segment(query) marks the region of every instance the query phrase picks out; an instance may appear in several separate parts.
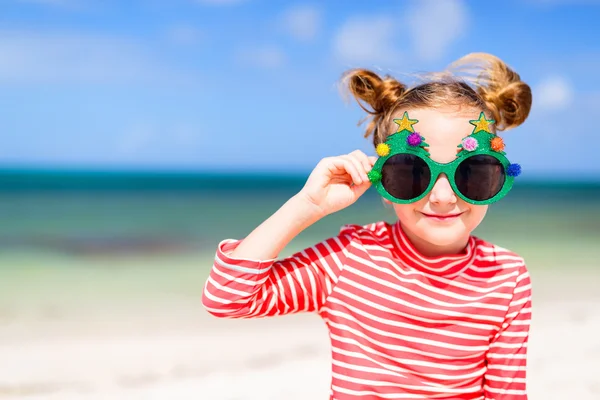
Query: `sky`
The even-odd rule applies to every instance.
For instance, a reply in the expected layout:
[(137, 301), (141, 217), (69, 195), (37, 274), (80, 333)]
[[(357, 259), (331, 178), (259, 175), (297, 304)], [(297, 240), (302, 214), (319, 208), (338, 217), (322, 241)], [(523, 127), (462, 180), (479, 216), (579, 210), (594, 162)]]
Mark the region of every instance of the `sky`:
[(443, 70), (449, 63), (471, 52), (489, 52), (509, 64), (533, 90), (533, 108), (525, 124), (504, 134), (510, 159), (523, 165), (523, 175), (532, 178), (570, 177), (600, 179), (600, 133), (597, 129), (600, 104), (600, 0), (530, 0), (491, 2), (456, 0), (299, 2), (255, 0), (0, 0), (0, 167), (100, 169), (309, 172), (321, 158), (361, 150), (374, 155), (371, 141), (363, 137), (364, 126), (357, 125), (366, 114), (340, 91), (340, 78), (347, 69), (362, 67), (400, 78), (407, 74)]

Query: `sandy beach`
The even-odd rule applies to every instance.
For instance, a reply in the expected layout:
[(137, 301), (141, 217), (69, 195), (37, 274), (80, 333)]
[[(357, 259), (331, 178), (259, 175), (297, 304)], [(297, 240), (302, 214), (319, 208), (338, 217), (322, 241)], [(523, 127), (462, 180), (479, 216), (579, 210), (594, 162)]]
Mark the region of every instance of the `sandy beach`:
[[(216, 400), (327, 399), (329, 383), (329, 344), (324, 324), (315, 315), (298, 315), (258, 320), (218, 320), (202, 310), (199, 287), (197, 297), (175, 293), (138, 295), (127, 300), (95, 295), (74, 304), (57, 295), (53, 304), (48, 299), (10, 304), (5, 299), (0, 310), (0, 399), (67, 400), (127, 399)], [(528, 380), (530, 399), (557, 400), (573, 399), (586, 400), (600, 399), (600, 292), (598, 288), (599, 274), (588, 269), (568, 275), (557, 272), (532, 272), (534, 283), (534, 318), (531, 335)]]

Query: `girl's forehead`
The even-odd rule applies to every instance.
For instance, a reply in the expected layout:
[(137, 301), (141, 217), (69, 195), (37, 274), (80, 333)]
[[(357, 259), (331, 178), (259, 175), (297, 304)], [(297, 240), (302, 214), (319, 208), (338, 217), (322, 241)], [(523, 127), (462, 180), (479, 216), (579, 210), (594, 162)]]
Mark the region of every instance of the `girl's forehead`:
[(413, 123), (412, 128), (424, 137), (431, 146), (435, 143), (442, 144), (447, 143), (456, 145), (465, 137), (471, 134), (473, 130), (473, 126), (470, 121), (478, 118), (480, 111), (470, 109), (466, 110), (454, 107), (445, 109), (420, 109), (404, 110), (400, 111), (399, 116), (393, 118), (401, 118), (405, 110)]
[[(473, 125), (469, 122), (478, 118), (480, 111), (474, 110), (458, 110), (455, 108), (442, 110), (434, 109), (425, 109), (407, 110), (407, 115), (413, 123), (412, 128), (422, 136), (428, 144), (428, 150), (432, 159), (438, 162), (444, 163), (449, 162), (456, 158), (458, 147), (462, 140), (473, 132)], [(401, 114), (396, 118), (403, 118)]]

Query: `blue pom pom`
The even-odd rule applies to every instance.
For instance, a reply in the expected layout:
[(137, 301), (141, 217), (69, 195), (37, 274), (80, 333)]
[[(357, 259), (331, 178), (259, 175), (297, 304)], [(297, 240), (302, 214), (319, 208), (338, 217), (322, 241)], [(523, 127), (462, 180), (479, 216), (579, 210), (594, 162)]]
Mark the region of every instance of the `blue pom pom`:
[(510, 164), (508, 167), (506, 172), (508, 176), (515, 177), (519, 176), (521, 172), (521, 166), (518, 164)]

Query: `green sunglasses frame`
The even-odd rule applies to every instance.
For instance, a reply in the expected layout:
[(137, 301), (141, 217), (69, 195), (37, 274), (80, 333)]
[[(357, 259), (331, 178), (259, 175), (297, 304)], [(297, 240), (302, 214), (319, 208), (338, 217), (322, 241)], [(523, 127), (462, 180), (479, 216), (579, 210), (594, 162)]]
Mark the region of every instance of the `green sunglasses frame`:
[[(372, 169), (368, 174), (369, 179), (381, 196), (395, 203), (402, 204), (408, 204), (418, 201), (427, 195), (432, 189), (441, 173), (446, 175), (455, 194), (466, 202), (477, 205), (484, 205), (493, 203), (504, 197), (512, 189), (515, 177), (520, 174), (521, 168), (518, 164), (511, 164), (503, 151), (504, 145), (503, 140), (490, 131), (489, 127), (494, 121), (485, 119), (485, 113), (481, 113), (479, 119), (468, 121), (475, 126), (472, 134), (466, 137), (458, 147), (460, 149), (455, 160), (444, 164), (432, 160), (427, 149), (428, 145), (423, 137), (412, 128), (418, 120), (410, 120), (406, 111), (403, 118), (394, 120), (399, 126), (398, 131), (388, 137), (385, 142), (377, 146), (377, 152), (379, 156)], [(458, 188), (455, 181), (455, 176), (458, 166), (467, 159), (479, 155), (486, 155), (496, 158), (503, 166), (505, 173), (504, 183), (500, 191), (490, 199), (482, 200), (473, 200), (463, 195)], [(427, 189), (420, 195), (411, 199), (400, 199), (393, 196), (386, 190), (382, 183), (382, 170), (385, 163), (392, 157), (399, 154), (411, 154), (419, 157), (429, 166), (431, 177)]]

